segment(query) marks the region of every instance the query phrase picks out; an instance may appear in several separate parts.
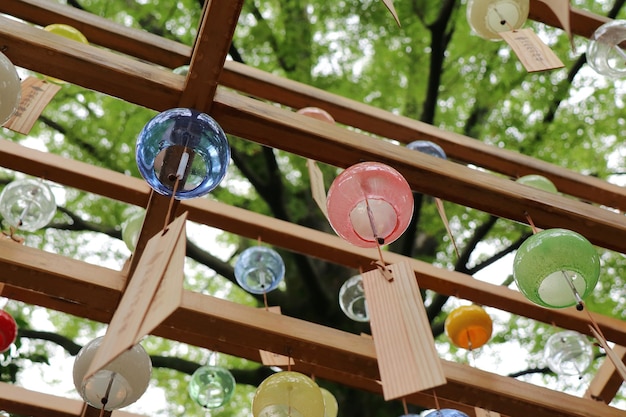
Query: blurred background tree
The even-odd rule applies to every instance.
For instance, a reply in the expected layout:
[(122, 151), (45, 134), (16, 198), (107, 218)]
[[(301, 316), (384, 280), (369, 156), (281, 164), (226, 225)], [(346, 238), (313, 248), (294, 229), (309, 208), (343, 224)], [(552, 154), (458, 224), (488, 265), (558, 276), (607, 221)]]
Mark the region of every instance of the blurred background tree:
[[(562, 31), (532, 22), (528, 23), (565, 63), (565, 69), (528, 74), (504, 42), (488, 42), (472, 34), (465, 17), (465, 1), (396, 0), (395, 5), (402, 24), (399, 28), (380, 0), (341, 1), (305, 0), (247, 0), (244, 4), (229, 59), (451, 131), (620, 184), (624, 174), (624, 84), (603, 80), (585, 65), (586, 39), (575, 38), (576, 52)], [(4, 138), (138, 177), (133, 147), (138, 133), (155, 112), (65, 83), (28, 137), (3, 129)], [(457, 258), (431, 196), (417, 194), (413, 225), (389, 250), (510, 287), (510, 256), (530, 233), (529, 227), (450, 203), (444, 203), (461, 257)], [(226, 179), (209, 198), (331, 233), (329, 225), (311, 198), (304, 158), (230, 136), (232, 162)], [(583, 380), (558, 378), (545, 368), (542, 356), (543, 343), (554, 330), (549, 326), (488, 308), (496, 324), (491, 344), (471, 354), (451, 346), (442, 329), (447, 312), (464, 302), (428, 291), (423, 295), (441, 357), (580, 395), (591, 376), (583, 375)], [(6, 307), (20, 322), (18, 343), (1, 359), (0, 378), (28, 386), (35, 376), (59, 394), (77, 397), (69, 382), (72, 358), (83, 344), (104, 332), (105, 325), (11, 301)], [(121, 241), (121, 226), (138, 208), (72, 189), (53, 186), (60, 206), (54, 221), (47, 229), (25, 236), (27, 245), (120, 269), (130, 253)], [(337, 299), (338, 289), (355, 271), (279, 249), (288, 269), (283, 286), (268, 295), (269, 305), (280, 305), (284, 314), (355, 333), (369, 332), (369, 325), (352, 321), (341, 312)], [(197, 225), (189, 227), (185, 288), (255, 306), (263, 306), (263, 300), (240, 289), (233, 278), (233, 263), (239, 253), (256, 242)], [(155, 368), (149, 393), (128, 410), (149, 414), (198, 416), (207, 413), (188, 398), (186, 388), (190, 373), (210, 359), (211, 352), (150, 336), (142, 343), (152, 357)], [(203, 0), (68, 0), (61, 3), (192, 46), (203, 7)], [(625, 287), (622, 272), (625, 261), (623, 255), (602, 250), (603, 274), (597, 290), (586, 302), (592, 311), (624, 319)], [(247, 416), (255, 386), (273, 371), (253, 362), (220, 354), (217, 363), (230, 369), (238, 382), (236, 395), (226, 407), (210, 412), (215, 416)], [(403, 414), (402, 404), (325, 381), (317, 381), (337, 395), (340, 417), (390, 416)], [(616, 18), (624, 17), (623, 1), (573, 1), (572, 6)], [(0, 178), (6, 184), (20, 175), (3, 169)], [(339, 171), (335, 168), (322, 165), (328, 183)]]

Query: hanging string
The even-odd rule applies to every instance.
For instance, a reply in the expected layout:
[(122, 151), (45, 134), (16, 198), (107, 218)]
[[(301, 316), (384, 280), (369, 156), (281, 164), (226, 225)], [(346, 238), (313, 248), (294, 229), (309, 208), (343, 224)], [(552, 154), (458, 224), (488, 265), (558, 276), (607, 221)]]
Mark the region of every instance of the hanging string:
[(185, 147), (181, 156), (177, 170), (174, 178), (170, 178), (175, 180), (172, 190), (172, 195), (170, 199), (168, 209), (163, 228), (163, 234), (166, 232), (172, 212), (175, 198), (177, 192), (181, 181), (184, 177), (187, 168), (187, 164), (189, 160), (190, 155), (187, 151), (187, 147)]
[(514, 28), (505, 18), (498, 10), (497, 7), (494, 6), (492, 10), (497, 14), (500, 20), (500, 24), (504, 26), (504, 25), (508, 26), (509, 30), (513, 31), (515, 30)]
[(180, 179), (178, 175), (176, 177), (172, 192), (172, 195), (170, 199), (168, 208), (167, 215), (166, 215), (163, 227), (163, 233), (164, 235), (166, 231), (168, 226), (172, 211), (176, 193), (178, 190)]
[(369, 204), (368, 196), (365, 196), (365, 201), (368, 218), (378, 253), (379, 257), (379, 261), (374, 261), (372, 262), (381, 272), (385, 278), (389, 281), (393, 281), (393, 276), (386, 263), (383, 257), (383, 252), (381, 246), (384, 242), (384, 238), (379, 236), (375, 225), (373, 212)]
[(287, 370), (290, 371), (291, 371), (291, 366), (293, 361), (292, 360), (292, 351), (290, 347), (288, 350), (288, 361)]
[(525, 217), (529, 224), (533, 233), (534, 234), (538, 233), (538, 230), (528, 212), (524, 212)]
[(81, 410), (80, 417), (85, 417), (87, 410), (88, 404), (85, 402), (83, 402), (82, 408)]
[(440, 406), (437, 395), (435, 390), (434, 389), (432, 390), (435, 404), (435, 408), (438, 410), (440, 410)]
[(101, 398), (102, 407), (100, 411), (99, 417), (103, 417), (105, 409), (105, 407), (108, 402), (108, 398), (110, 394), (115, 377), (117, 373), (113, 371), (104, 395), (102, 399)]
[(9, 226), (9, 230), (8, 232), (4, 231), (1, 233), (5, 236), (11, 239), (11, 240), (20, 244), (22, 244), (25, 242), (25, 238), (22, 237), (15, 234), (17, 230), (14, 226)]
[(584, 308), (584, 306), (582, 298), (576, 288), (572, 280), (567, 273), (568, 272), (561, 270), (563, 271), (561, 271), (569, 287), (573, 294), (576, 301), (576, 309), (581, 312)]
[[(268, 301), (267, 296), (267, 291), (264, 289), (266, 288), (263, 281), (263, 290), (262, 297), (263, 295), (263, 300), (265, 311), (269, 311)], [(257, 238), (257, 245), (260, 246), (262, 245), (262, 240), (260, 234)], [(261, 278), (264, 279), (264, 275), (262, 275)]]
[(468, 344), (468, 361), (470, 365), (471, 366), (475, 366), (476, 361), (475, 352), (473, 349), (470, 332), (469, 329), (466, 329), (466, 333)]

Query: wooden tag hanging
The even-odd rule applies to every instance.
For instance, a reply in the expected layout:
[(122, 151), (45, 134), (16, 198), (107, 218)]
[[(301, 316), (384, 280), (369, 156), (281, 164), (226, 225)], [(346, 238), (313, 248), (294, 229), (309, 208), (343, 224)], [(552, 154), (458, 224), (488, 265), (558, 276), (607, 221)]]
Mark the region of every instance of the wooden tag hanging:
[(500, 417), (499, 413), (477, 407), (474, 408), (474, 409), (476, 416), (477, 417)]
[[(266, 366), (275, 366), (282, 367), (296, 364), (295, 361), (290, 357), (271, 352), (261, 350), (259, 351), (261, 358), (262, 364)], [(263, 309), (276, 314), (281, 314), (280, 306), (275, 306), (271, 307), (263, 308)]]
[(327, 195), (324, 184), (323, 174), (315, 160), (307, 159), (307, 167), (309, 173), (312, 197), (322, 211), (326, 218), (328, 218), (327, 206), (326, 202), (327, 198)]
[(14, 131), (25, 135), (29, 134), (34, 124), (50, 101), (60, 89), (60, 86), (34, 77), (27, 77), (21, 84), (21, 97), (19, 105), (15, 113), (3, 126)]
[(404, 397), (410, 394), (445, 384), (446, 380), (423, 302), (414, 272), (407, 261), (387, 266), (393, 275), (393, 280), (388, 281), (379, 269), (373, 270), (362, 274), (366, 300), (367, 300), (371, 327), (381, 379), (384, 399), (389, 400)]
[(91, 363), (85, 378), (92, 376), (128, 349), (135, 345), (181, 305), (184, 273), (183, 268), (186, 243), (185, 223), (188, 213), (184, 213), (167, 227), (149, 240), (125, 291), (109, 325), (101, 345)]
[(547, 45), (529, 28), (500, 32), (503, 39), (509, 44), (528, 72), (535, 72), (549, 70), (564, 67), (564, 65), (561, 61)]

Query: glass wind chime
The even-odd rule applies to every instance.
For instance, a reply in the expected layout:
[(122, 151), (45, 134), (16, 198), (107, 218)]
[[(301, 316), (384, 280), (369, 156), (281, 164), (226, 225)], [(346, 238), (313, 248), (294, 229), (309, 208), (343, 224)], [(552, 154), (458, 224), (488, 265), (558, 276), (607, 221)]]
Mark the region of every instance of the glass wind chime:
[(6, 55), (0, 52), (0, 126), (6, 123), (16, 111), (19, 105), (21, 96), (21, 83), (20, 78), (15, 67)]
[(204, 408), (209, 409), (215, 409), (223, 406), (230, 401), (234, 393), (236, 385), (235, 379), (229, 370), (216, 364), (216, 356), (215, 352), (211, 352), (209, 363), (196, 369), (192, 375), (188, 385), (188, 394), (193, 401)]
[(81, 349), (75, 359), (73, 370), (73, 380), (76, 389), (85, 402), (95, 408), (109, 411), (125, 407), (135, 402), (145, 393), (150, 381), (152, 366), (151, 359), (141, 345), (137, 344), (123, 353), (103, 368), (90, 377), (86, 378), (89, 367), (99, 347), (103, 341), (103, 337), (98, 337), (87, 344)]
[[(585, 311), (583, 299), (592, 293), (599, 279), (600, 271), (600, 259), (595, 248), (585, 237), (573, 231), (559, 228), (537, 231), (531, 218), (527, 215), (528, 220), (533, 229), (533, 233), (520, 247), (516, 253), (513, 263), (513, 277), (520, 291), (528, 300), (543, 307), (560, 309), (575, 306), (578, 311)], [(613, 352), (591, 314), (587, 311), (590, 322), (589, 327), (591, 332), (598, 341), (622, 378), (626, 380), (626, 368), (623, 363)], [(569, 348), (565, 345), (571, 342), (568, 335), (551, 340), (551, 345), (563, 347), (563, 352), (557, 354), (552, 350), (550, 356), (556, 359), (552, 363), (560, 362)], [(534, 182), (525, 185), (544, 184), (536, 188), (555, 193), (557, 188), (547, 179), (538, 181), (536, 177)], [(561, 365), (554, 365), (556, 369), (561, 369)], [(581, 373), (583, 368), (582, 364), (576, 364), (580, 367)]]
[(0, 312), (0, 353), (6, 352), (16, 340), (18, 332), (18, 327), (16, 322), (12, 315), (3, 308)]
[(4, 234), (19, 242), (23, 242), (23, 238), (16, 236), (15, 233), (18, 230), (33, 232), (45, 226), (51, 221), (55, 214), (57, 208), (54, 195), (48, 185), (43, 180), (27, 178), (13, 181), (6, 186), (0, 194), (0, 213), (10, 230)]
[(590, 38), (586, 53), (587, 62), (591, 68), (599, 74), (612, 79), (618, 79), (626, 77), (626, 52), (624, 49), (624, 43), (626, 40), (626, 20), (613, 20), (602, 25), (596, 29)]

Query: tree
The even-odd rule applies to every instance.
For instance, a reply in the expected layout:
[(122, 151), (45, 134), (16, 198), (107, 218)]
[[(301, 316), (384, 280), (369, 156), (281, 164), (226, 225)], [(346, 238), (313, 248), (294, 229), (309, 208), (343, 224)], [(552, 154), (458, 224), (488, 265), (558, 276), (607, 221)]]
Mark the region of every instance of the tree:
[[(567, 38), (558, 30), (531, 23), (567, 65), (563, 70), (528, 75), (504, 43), (489, 42), (471, 35), (461, 2), (396, 2), (402, 26), (397, 27), (381, 2), (246, 1), (230, 53), (233, 60), (481, 140), (594, 176), (618, 182), (624, 170), (619, 156), (622, 149), (619, 138), (623, 124), (620, 84), (610, 84), (589, 71), (580, 52), (571, 51)], [(132, 151), (136, 135), (154, 112), (76, 86), (64, 85), (28, 138), (5, 130), (2, 134), (22, 143), (33, 140), (50, 151), (139, 177)], [(473, 276), (515, 250), (530, 233), (527, 227), (446, 202), (446, 210), (461, 256), (457, 259), (431, 196), (415, 194), (414, 226), (389, 249)], [(218, 200), (317, 229), (332, 232), (311, 198), (303, 158), (230, 136), (233, 162), (227, 180), (211, 195)], [(55, 221), (44, 231), (28, 235), (26, 244), (100, 263), (121, 266), (129, 254), (119, 241), (121, 224), (135, 208), (70, 189), (64, 189)], [(350, 321), (341, 312), (335, 298), (341, 284), (356, 271), (280, 250), (288, 269), (285, 286), (267, 296), (270, 305), (280, 305), (284, 314), (357, 333), (369, 331), (368, 326)], [(443, 321), (457, 300), (427, 291), (425, 301), (442, 356), (488, 366), (493, 355), (518, 347), (529, 358), (515, 367), (521, 377), (575, 391), (576, 381), (559, 381), (541, 364), (541, 348), (551, 330), (545, 325), (503, 314), (495, 314), (498, 331), (489, 348), (469, 355), (449, 345), (443, 331)], [(255, 242), (229, 235), (207, 236), (202, 228), (188, 238), (186, 287), (253, 305), (263, 306), (263, 299), (245, 294), (234, 282), (232, 262), (238, 253)], [(135, 2), (112, 0), (72, 0), (69, 5), (191, 45), (201, 12), (202, 2), (186, 0), (175, 3), (165, 1)], [(9, 309), (21, 319), (20, 341), (1, 377), (14, 381), (34, 361), (46, 361), (56, 344), (72, 355), (103, 326), (49, 311), (54, 333), (40, 329), (31, 317), (36, 308), (11, 302)], [(208, 352), (152, 337), (144, 343), (157, 367), (155, 385), (167, 388), (169, 414), (202, 413), (186, 398), (184, 377), (208, 359)], [(592, 310), (623, 319), (623, 298), (617, 289), (623, 281), (618, 273), (624, 261), (620, 255), (604, 250), (601, 288), (587, 303)], [(330, 384), (340, 402), (341, 415), (375, 416), (404, 413), (401, 404)], [(251, 392), (270, 371), (236, 358), (219, 357), (220, 362), (231, 368), (240, 384), (239, 396), (219, 415), (246, 414)], [(623, 3), (579, 1), (577, 7), (618, 18)], [(335, 167), (323, 166), (328, 182), (339, 172)], [(490, 278), (511, 286), (510, 276)], [(584, 52), (584, 40), (576, 39), (577, 48)], [(5, 172), (6, 182), (16, 174)]]

